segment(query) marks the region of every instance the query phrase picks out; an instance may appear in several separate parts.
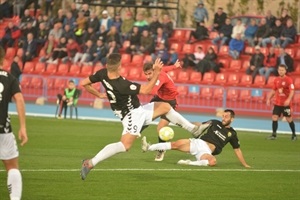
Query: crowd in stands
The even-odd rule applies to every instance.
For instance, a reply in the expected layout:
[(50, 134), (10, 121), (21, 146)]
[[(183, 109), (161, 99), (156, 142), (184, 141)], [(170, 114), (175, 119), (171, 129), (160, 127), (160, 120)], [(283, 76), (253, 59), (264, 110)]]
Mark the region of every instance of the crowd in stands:
[[(210, 71), (217, 73), (227, 68), (219, 60), (224, 57), (230, 60), (248, 60), (249, 64), (244, 72), (252, 76), (253, 81), (258, 74), (264, 76), (267, 80), (272, 74), (276, 76), (276, 67), (280, 64), (287, 64), (289, 73), (294, 71), (293, 58), (284, 50), (297, 42), (297, 32), (292, 19), (285, 8), (281, 15), (277, 18), (269, 11), (261, 20), (252, 19), (249, 24), (244, 24), (240, 18), (234, 23), (220, 7), (215, 14), (212, 25), (208, 25), (209, 16), (204, 4), (200, 2), (194, 12), (195, 29), (189, 32), (188, 36), (179, 41), (174, 34), (174, 21), (168, 13), (161, 16), (153, 15), (149, 21), (145, 17), (144, 13), (139, 12), (135, 14), (128, 9), (123, 13), (110, 13), (106, 10), (102, 10), (100, 15), (87, 4), (80, 4), (80, 9), (74, 2), (68, 10), (59, 9), (57, 13), (52, 13), (52, 18), (48, 13), (52, 11), (53, 1), (46, 1), (46, 10), (38, 14), (30, 12), (26, 4), (24, 10), (20, 5), (21, 1), (17, 1), (13, 8), (9, 9), (8, 1), (2, 0), (0, 22), (0, 27), (4, 30), (0, 34), (0, 44), (6, 49), (12, 47), (23, 50), (19, 55), (22, 61), (21, 70), (26, 62), (31, 61), (43, 62), (49, 64), (57, 64), (61, 63), (93, 66), (98, 65), (105, 66), (107, 56), (112, 53), (119, 52), (124, 54), (148, 56), (150, 62), (159, 56), (166, 65), (173, 65), (177, 59), (181, 60), (184, 69), (190, 68), (203, 74)], [(187, 51), (173, 47), (173, 43), (178, 43), (181, 47), (186, 44), (195, 47)], [(11, 20), (4, 25), (3, 18), (12, 18), (16, 20)], [(253, 52), (245, 52), (248, 47), (253, 48)], [(35, 4), (37, 1), (27, 1)]]

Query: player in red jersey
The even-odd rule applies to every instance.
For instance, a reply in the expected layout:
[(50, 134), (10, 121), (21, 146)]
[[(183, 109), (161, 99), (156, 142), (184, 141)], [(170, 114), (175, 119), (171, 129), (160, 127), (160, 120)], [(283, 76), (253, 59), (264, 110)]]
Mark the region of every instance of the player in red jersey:
[[(163, 67), (158, 79), (155, 85), (152, 90), (151, 94), (155, 94), (154, 95), (150, 102), (159, 102), (161, 101), (169, 103), (175, 110), (177, 106), (177, 103), (176, 98), (178, 94), (177, 89), (173, 81), (169, 75), (166, 73), (168, 72), (181, 67), (180, 63), (177, 59), (177, 61), (174, 65), (168, 66)], [(151, 63), (145, 63), (143, 69), (145, 75), (148, 81), (150, 81), (153, 77), (153, 64)], [(169, 120), (167, 119), (165, 115), (162, 115), (157, 127), (157, 131), (158, 131), (163, 127), (167, 126), (169, 124)], [(155, 156), (155, 161), (161, 161), (163, 160), (165, 151), (158, 151), (156, 157)], [(158, 137), (159, 142), (166, 142), (162, 140)]]
[(273, 132), (269, 139), (273, 140), (276, 139), (276, 134), (278, 126), (278, 120), (281, 115), (282, 115), (287, 118), (286, 119), (289, 124), (290, 128), (291, 128), (292, 134), (291, 140), (296, 140), (297, 138), (295, 132), (295, 125), (292, 118), (290, 105), (294, 94), (294, 89), (293, 80), (289, 77), (286, 74), (287, 70), (287, 66), (283, 64), (281, 64), (278, 68), (278, 72), (279, 76), (274, 80), (274, 84), (272, 90), (269, 94), (267, 98), (267, 105), (270, 105), (270, 102), (273, 96), (275, 96), (274, 101), (274, 106), (272, 116), (272, 126)]

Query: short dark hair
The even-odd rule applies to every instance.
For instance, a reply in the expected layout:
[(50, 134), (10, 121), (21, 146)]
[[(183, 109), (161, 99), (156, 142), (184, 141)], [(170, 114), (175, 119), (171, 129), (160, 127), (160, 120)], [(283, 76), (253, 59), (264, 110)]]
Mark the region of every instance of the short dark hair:
[(231, 109), (225, 109), (224, 112), (229, 112), (232, 118), (235, 118), (235, 112)]
[(143, 67), (143, 71), (145, 72), (149, 70), (153, 69), (153, 63), (151, 62), (146, 62)]
[(107, 67), (109, 71), (116, 71), (119, 66), (121, 62), (121, 55), (118, 53), (113, 53), (109, 55), (107, 59)]
[(277, 67), (282, 67), (286, 69), (287, 70), (288, 69), (287, 65), (283, 64), (281, 64)]

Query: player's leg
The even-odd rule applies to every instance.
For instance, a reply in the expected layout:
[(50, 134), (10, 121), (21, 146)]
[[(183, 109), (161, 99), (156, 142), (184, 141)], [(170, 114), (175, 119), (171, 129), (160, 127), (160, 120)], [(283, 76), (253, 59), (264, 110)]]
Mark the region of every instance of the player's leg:
[(275, 140), (277, 136), (278, 122), (279, 117), (281, 116), (282, 110), (281, 106), (274, 105), (273, 111), (272, 114), (272, 135), (268, 137), (268, 139), (273, 140)]
[(289, 124), (290, 128), (292, 132), (292, 135), (291, 140), (293, 141), (297, 140), (295, 128), (295, 122), (294, 124), (293, 119), (291, 115), (291, 111), (290, 106), (286, 106), (288, 107), (285, 107), (283, 112), (283, 116), (287, 118), (286, 119)]
[[(169, 122), (167, 119), (162, 116), (162, 117), (159, 122), (157, 126), (157, 131), (158, 133), (160, 129), (164, 127), (168, 126)], [(165, 151), (157, 151), (157, 153), (155, 157), (155, 161), (162, 161), (164, 158)], [(158, 135), (158, 142), (160, 143), (164, 143), (167, 141), (162, 140)]]
[(176, 150), (188, 153), (190, 152), (190, 139), (182, 139), (172, 142), (158, 143), (150, 145), (148, 143), (148, 148), (146, 150), (152, 151), (156, 151), (163, 150), (161, 151), (172, 150)]

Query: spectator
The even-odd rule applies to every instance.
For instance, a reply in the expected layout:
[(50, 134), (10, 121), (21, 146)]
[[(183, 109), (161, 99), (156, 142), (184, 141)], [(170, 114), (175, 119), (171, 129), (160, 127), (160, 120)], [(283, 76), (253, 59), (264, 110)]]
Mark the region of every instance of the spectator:
[(115, 26), (117, 28), (118, 32), (121, 32), (122, 20), (120, 14), (121, 13), (116, 13), (116, 14), (113, 19), (112, 26)]
[(97, 39), (99, 39), (103, 41), (105, 44), (106, 40), (108, 31), (107, 32), (104, 26), (100, 26), (100, 28), (98, 32), (95, 34), (97, 35)]
[(108, 12), (109, 11), (105, 10), (103, 11), (102, 12), (102, 17), (99, 22), (100, 24), (100, 26), (104, 26), (106, 31), (110, 30), (111, 27), (113, 22), (111, 18), (109, 17)]
[(284, 27), (281, 33), (280, 40), (278, 40), (280, 46), (284, 48), (286, 48), (289, 44), (294, 43), (295, 38), (297, 34), (297, 31), (293, 23), (292, 19), (288, 19), (286, 23), (286, 27)]
[(256, 20), (255, 19), (251, 19), (250, 25), (247, 27), (244, 34), (245, 35), (244, 39), (243, 37), (244, 41), (247, 41), (249, 45), (253, 47), (254, 45), (254, 38), (258, 28), (256, 24)]
[(77, 63), (79, 60), (79, 65), (88, 64), (88, 65), (92, 65), (92, 61), (94, 60), (94, 53), (96, 53), (96, 46), (94, 45), (92, 40), (88, 40), (85, 45), (83, 49), (83, 52), (78, 52), (75, 54), (74, 61), (72, 62)]
[(13, 13), (12, 12), (12, 5), (6, 0), (1, 0), (0, 5), (0, 11), (3, 18), (11, 18)]
[(37, 29), (34, 27), (32, 22), (28, 22), (22, 31), (22, 34), (20, 39), (23, 41), (25, 41), (27, 39), (27, 35), (30, 33), (32, 33), (35, 39), (37, 33)]
[(90, 16), (87, 22), (87, 27), (91, 27), (93, 28), (93, 32), (95, 33), (99, 30), (100, 24), (99, 19), (98, 19), (96, 14), (95, 12), (91, 12), (90, 15)]
[(240, 34), (239, 32), (236, 36), (236, 38), (231, 39), (229, 43), (229, 54), (232, 58), (236, 60), (237, 59), (239, 59), (240, 54), (244, 48), (244, 40), (243, 42), (241, 38), (242, 36), (241, 32)]
[(13, 8), (13, 12), (14, 16), (19, 16), (20, 18), (22, 14), (22, 10), (24, 6), (24, 0), (14, 0)]
[(76, 37), (74, 32), (71, 28), (69, 24), (66, 24), (64, 27), (62, 35), (62, 37), (65, 37), (67, 39), (71, 38), (75, 39)]
[(49, 34), (48, 31), (47, 29), (46, 31), (46, 28), (45, 23), (40, 23), (39, 26), (36, 36), (37, 45), (42, 46), (44, 45), (47, 39)]
[(237, 35), (240, 34), (241, 38), (244, 38), (245, 27), (241, 20), (242, 19), (237, 19), (237, 21), (234, 27), (233, 26), (233, 30), (232, 33), (231, 38), (236, 38)]
[(197, 26), (200, 22), (204, 22), (206, 20), (208, 21), (209, 20), (209, 16), (207, 11), (205, 7), (204, 6), (203, 2), (199, 2), (198, 5), (195, 10), (193, 14), (194, 18), (194, 21), (195, 19)]
[(63, 32), (62, 27), (61, 29), (61, 25), (60, 23), (56, 23), (56, 25), (55, 23), (53, 29), (50, 30), (49, 34), (53, 35), (56, 42), (58, 42), (62, 36)]
[(165, 43), (161, 42), (159, 46), (156, 50), (154, 54), (153, 52), (151, 55), (153, 63), (157, 58), (160, 58), (163, 63), (165, 64), (167, 63), (169, 59), (169, 55), (166, 46), (165, 48)]
[(154, 36), (154, 40), (155, 50), (157, 50), (159, 48), (160, 44), (160, 43), (164, 43), (166, 48), (167, 46), (168, 48), (168, 38), (161, 27), (160, 26), (157, 30), (156, 34)]
[(199, 46), (195, 49), (197, 50), (192, 54), (186, 54), (184, 58), (183, 59), (183, 68), (192, 67), (195, 69), (196, 69), (195, 67), (205, 56), (205, 54), (201, 46)]
[(108, 47), (106, 57), (102, 59), (102, 64), (105, 65), (107, 61), (107, 58), (110, 54), (115, 53), (119, 53), (119, 49), (117, 45), (117, 42), (113, 40), (114, 41), (112, 41), (108, 43)]
[(284, 9), (283, 8), (282, 13), (280, 17), (281, 22), (283, 26), (286, 26), (287, 24), (288, 19), (291, 19), (291, 16), (288, 15), (288, 9)]
[(134, 22), (134, 19), (132, 18), (132, 14), (131, 12), (127, 12), (121, 26), (121, 31), (123, 39), (127, 40), (131, 30), (132, 30)]
[(100, 60), (101, 64), (103, 64), (102, 59), (104, 59), (106, 57), (107, 51), (107, 50), (102, 40), (98, 39), (96, 43), (96, 50), (93, 56), (94, 57), (93, 64), (94, 65), (98, 62), (99, 62)]
[(76, 20), (76, 25), (77, 25), (75, 34), (78, 38), (78, 39), (84, 34), (87, 22), (87, 20), (84, 16), (84, 13), (83, 12), (80, 12), (79, 11), (78, 16)]
[(94, 31), (93, 27), (88, 27), (84, 34), (82, 38), (82, 42), (81, 39), (79, 43), (81, 45), (85, 43), (89, 40), (92, 40), (94, 44), (96, 42), (98, 38), (96, 33)]
[(226, 45), (227, 45), (231, 38), (232, 31), (233, 27), (231, 24), (231, 21), (228, 17), (225, 22), (219, 29), (219, 36), (218, 36), (212, 40), (212, 43), (217, 46), (219, 50), (221, 46)]
[(275, 24), (276, 25), (272, 27), (270, 32), (269, 37), (263, 38), (262, 43), (261, 43), (264, 48), (265, 46), (266, 48), (267, 44), (271, 43), (273, 47), (277, 46), (278, 45), (280, 36), (283, 29), (283, 25), (282, 27), (280, 19), (276, 19)]
[(174, 65), (178, 60), (178, 54), (175, 50), (174, 48), (171, 48), (169, 52), (169, 59), (167, 63), (165, 64), (168, 65)]
[(32, 22), (35, 20), (33, 19), (35, 18), (31, 17), (30, 12), (27, 8), (24, 12), (24, 14), (22, 18), (21, 17), (21, 22), (19, 28), (22, 29), (26, 27), (28, 22)]
[(12, 47), (15, 43), (20, 37), (21, 35), (21, 31), (18, 27), (13, 24), (13, 22), (9, 22), (6, 28), (5, 29), (5, 33), (1, 41), (1, 45), (5, 48), (6, 47)]
[(149, 29), (151, 34), (155, 34), (158, 28), (162, 26), (163, 25), (159, 22), (158, 17), (157, 15), (152, 15), (152, 20), (150, 24), (149, 25)]
[(191, 41), (192, 37), (197, 41), (195, 42), (207, 39), (209, 37), (208, 30), (205, 26), (203, 21), (199, 23), (199, 26), (197, 26), (196, 30), (191, 32), (188, 42), (188, 43), (192, 43)]
[(13, 76), (19, 80), (19, 82), (21, 81), (21, 77), (22, 73), (21, 69), (19, 65), (19, 57), (17, 56), (15, 56), (11, 65), (10, 72)]
[(140, 39), (140, 45), (139, 52), (143, 54), (150, 54), (154, 52), (154, 42), (153, 37), (152, 37), (147, 29), (145, 29), (142, 33), (142, 35)]
[(51, 20), (53, 25), (57, 23), (59, 23), (63, 24), (66, 17), (65, 12), (63, 9), (59, 9), (57, 12), (57, 16), (55, 17)]
[(173, 32), (173, 23), (170, 19), (170, 16), (168, 14), (164, 14), (163, 16), (162, 27), (165, 34), (169, 37), (171, 37)]
[(212, 47), (209, 47), (208, 51), (204, 58), (202, 60), (201, 59), (197, 65), (196, 63), (196, 71), (201, 72), (202, 75), (207, 72), (212, 71), (219, 73), (220, 71), (219, 66), (216, 62), (217, 58), (217, 55)]
[(270, 28), (268, 27), (266, 23), (266, 19), (264, 18), (262, 18), (260, 22), (260, 24), (255, 34), (254, 39), (254, 43), (255, 45), (259, 45), (260, 47), (263, 38), (267, 38), (268, 37), (270, 32)]
[(24, 62), (30, 61), (36, 56), (37, 50), (37, 44), (35, 38), (34, 40), (34, 35), (32, 33), (28, 33), (27, 38), (27, 39), (24, 44), (23, 47), (23, 55), (22, 60), (24, 65), (26, 63)]
[(144, 17), (143, 13), (138, 13), (136, 16), (136, 20), (134, 24), (135, 27), (136, 25), (139, 29), (140, 34), (142, 31), (148, 27), (148, 23), (144, 18)]
[(122, 46), (121, 41), (121, 37), (119, 33), (118, 32), (116, 27), (112, 26), (106, 36), (106, 43), (111, 43), (109, 42), (114, 41), (116, 42), (118, 47)]
[(67, 57), (63, 58), (62, 61), (64, 63), (68, 62), (66, 61), (72, 61), (70, 62), (74, 63), (74, 58), (76, 54), (76, 53), (81, 52), (81, 49), (79, 45), (76, 41), (71, 38), (69, 38), (66, 46), (67, 52)]
[(255, 52), (252, 56), (250, 61), (250, 65), (247, 69), (245, 74), (252, 75), (252, 77), (253, 83), (256, 76), (259, 72), (260, 69), (263, 68), (264, 62), (264, 56), (261, 52), (260, 50), (260, 46), (256, 46), (255, 48)]
[(273, 26), (275, 26), (276, 17), (273, 15), (272, 16), (271, 10), (268, 10), (266, 14), (266, 17), (265, 17), (267, 21), (267, 26), (270, 26), (268, 27), (273, 28)]
[(90, 13), (89, 6), (87, 3), (82, 5), (82, 9), (81, 12), (83, 12), (84, 17), (89, 18), (90, 17)]
[(131, 34), (129, 38), (130, 42), (130, 46), (126, 48), (126, 53), (131, 54), (136, 54), (139, 48), (140, 44), (141, 36), (139, 32), (139, 28), (136, 26), (134, 26)]
[(38, 7), (39, 9), (39, 5), (38, 2), (39, 4), (38, 0), (25, 0), (25, 1), (24, 5), (23, 10), (27, 9), (33, 2), (34, 6), (34, 16), (36, 16), (37, 12)]
[[(294, 62), (291, 56), (285, 52), (285, 49), (281, 47), (280, 49), (279, 47), (279, 56), (278, 56), (276, 64), (278, 70), (278, 66), (282, 64), (283, 65), (287, 66), (287, 72), (292, 72), (294, 71), (293, 64)], [(278, 77), (278, 72), (276, 71), (277, 72), (276, 74)]]
[(221, 27), (226, 24), (225, 23), (225, 22), (227, 18), (227, 15), (224, 11), (223, 13), (223, 8), (221, 7), (220, 6), (214, 16), (213, 26), (213, 30), (215, 30), (219, 32), (220, 32)]
[(49, 15), (52, 15), (52, 12), (54, 4), (54, 0), (45, 0), (45, 15), (48, 15), (50, 11), (51, 14)]
[(64, 17), (63, 26), (66, 27), (64, 26), (69, 25), (71, 30), (74, 31), (76, 27), (76, 20), (73, 16), (71, 11), (67, 12), (65, 19)]
[(71, 12), (74, 19), (77, 19), (79, 11), (78, 10), (76, 6), (76, 3), (71, 3), (71, 7), (70, 12)]
[(48, 16), (47, 15), (43, 15), (42, 18), (42, 22), (45, 23), (46, 29), (49, 30), (50, 30), (51, 24), (51, 23)]
[[(67, 39), (65, 37), (61, 37), (57, 45), (53, 48), (53, 52), (52, 55), (49, 60), (45, 61), (48, 63), (52, 63), (56, 64), (58, 63), (58, 59), (62, 59), (67, 57), (68, 55), (67, 50), (66, 46), (67, 48)], [(56, 42), (55, 40), (54, 38), (54, 42)], [(49, 47), (48, 45), (47, 50)]]
[(275, 52), (274, 47), (270, 47), (269, 49), (269, 53), (268, 54), (265, 58), (264, 65), (265, 66), (259, 69), (259, 73), (260, 75), (265, 77), (266, 82), (267, 84), (270, 75), (272, 74), (276, 74), (276, 60), (277, 58)]
[[(54, 38), (54, 36), (50, 34), (48, 37), (48, 39), (45, 44), (41, 50), (45, 52), (45, 55), (40, 58), (39, 61), (41, 62), (45, 62), (49, 60), (52, 56), (52, 52), (56, 49), (57, 43)], [(52, 59), (51, 62), (53, 61)]]

